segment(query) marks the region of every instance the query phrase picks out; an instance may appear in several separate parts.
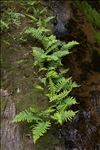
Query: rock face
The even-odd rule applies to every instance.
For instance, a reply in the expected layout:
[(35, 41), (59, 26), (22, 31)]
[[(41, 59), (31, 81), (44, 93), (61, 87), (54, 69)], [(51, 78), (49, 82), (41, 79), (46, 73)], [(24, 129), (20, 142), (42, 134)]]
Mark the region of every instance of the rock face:
[[(80, 95), (79, 99), (81, 102), (80, 111), (77, 115), (75, 119), (70, 123), (63, 126), (61, 133), (63, 138), (64, 138), (65, 142), (65, 144), (66, 150), (75, 150), (73, 149), (80, 150), (99, 150), (100, 148), (100, 132), (99, 128), (100, 124), (100, 88), (99, 89), (100, 81), (98, 77), (96, 82), (92, 84), (90, 82), (90, 86), (83, 85), (87, 90), (87, 94), (86, 94), (84, 89), (83, 94), (81, 92)], [(83, 106), (82, 102), (83, 102), (85, 106)]]
[[(79, 112), (76, 117), (73, 121), (64, 125), (63, 126), (60, 132), (61, 134), (61, 138), (64, 142), (65, 147), (64, 145), (65, 150), (99, 150), (100, 148), (100, 94), (100, 56), (98, 53), (100, 50), (100, 44), (97, 44), (96, 41), (95, 37), (94, 30), (91, 23), (88, 21), (84, 13), (77, 8), (77, 4), (76, 6), (73, 0), (71, 6), (71, 1), (60, 1), (50, 0), (52, 9), (57, 19), (56, 23), (54, 27), (55, 35), (60, 38), (63, 37), (63, 40), (67, 42), (67, 41), (74, 40), (78, 41), (80, 44), (77, 48), (73, 48), (73, 53), (69, 56), (64, 58), (63, 65), (64, 63), (65, 67), (69, 67), (70, 69), (70, 73), (69, 73), (73, 78), (75, 80), (81, 85), (81, 87), (73, 92), (73, 94), (77, 99), (79, 103), (79, 105), (74, 108), (75, 110), (79, 109)], [(68, 28), (65, 28), (65, 23), (70, 24), (70, 28), (71, 30), (69, 35), (68, 33)], [(75, 15), (68, 15), (70, 14), (74, 13), (73, 14)], [(71, 7), (72, 5), (72, 9), (71, 11)], [(98, 2), (97, 5), (95, 6), (98, 6)], [(70, 2), (69, 4), (67, 3)], [(68, 12), (65, 11), (67, 10)]]
[(9, 97), (6, 99), (7, 103), (7, 104), (4, 111), (2, 115), (1, 130), (1, 149), (4, 150), (23, 150), (22, 145), (23, 147), (21, 136), (20, 138), (20, 133), (19, 126), (15, 124), (12, 123), (12, 119), (14, 118), (15, 114), (15, 105), (13, 101), (12, 103), (11, 97)]
[(69, 21), (71, 18), (71, 16), (72, 14), (70, 1), (65, 1), (61, 0), (63, 1), (57, 0), (58, 1), (54, 0), (49, 0), (49, 3), (48, 4), (53, 12), (53, 14), (55, 17), (53, 25), (54, 33), (56, 36), (56, 37), (61, 38), (69, 34), (69, 28), (68, 30), (69, 26)]
[[(81, 86), (78, 90), (73, 91), (72, 95), (76, 97), (79, 103), (79, 105), (72, 109), (80, 110), (76, 117), (72, 122), (65, 124), (60, 128), (59, 132), (59, 136), (55, 136), (55, 131), (53, 131), (43, 137), (36, 146), (34, 146), (32, 137), (26, 126), (19, 127), (17, 124), (12, 124), (12, 119), (16, 113), (16, 108), (20, 111), (26, 108), (36, 102), (41, 104), (41, 99), (39, 94), (33, 94), (37, 92), (33, 90), (33, 84), (34, 80), (33, 69), (33, 59), (30, 55), (31, 51), (30, 44), (22, 45), (18, 41), (18, 30), (13, 29), (12, 33), (17, 40), (6, 34), (4, 37), (5, 40), (11, 43), (11, 45), (3, 42), (2, 47), (3, 66), (2, 67), (2, 77), (4, 84), (1, 93), (3, 103), (3, 108), (1, 116), (2, 121), (1, 126), (1, 150), (99, 150), (100, 148), (100, 86), (100, 58), (97, 54), (97, 51), (100, 51), (100, 46), (96, 43), (92, 27), (91, 26), (82, 13), (78, 12), (78, 8), (73, 4), (73, 9), (70, 3), (72, 1), (62, 0), (48, 0), (48, 4), (53, 11), (56, 18), (54, 22), (54, 31), (55, 35), (59, 38), (64, 37), (65, 42), (73, 40), (80, 42), (80, 45), (76, 48), (73, 49), (73, 53), (62, 61), (66, 68), (70, 68), (69, 76), (70, 74)], [(20, 27), (23, 28), (27, 25), (27, 19), (26, 22)], [(70, 25), (71, 31), (69, 29), (69, 23)], [(71, 24), (70, 23), (70, 19), (72, 19)], [(72, 14), (74, 11), (74, 17)], [(6, 92), (9, 91), (10, 93)], [(20, 63), (17, 62), (20, 61)], [(36, 101), (33, 100), (36, 99)]]

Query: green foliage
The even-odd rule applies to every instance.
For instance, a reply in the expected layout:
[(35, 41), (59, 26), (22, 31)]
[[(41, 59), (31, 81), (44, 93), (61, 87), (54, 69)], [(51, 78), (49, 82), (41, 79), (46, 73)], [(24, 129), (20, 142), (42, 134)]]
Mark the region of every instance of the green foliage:
[(1, 31), (5, 31), (3, 30), (10, 28), (8, 26), (10, 25), (2, 20), (0, 20), (0, 27)]
[[(91, 7), (86, 1), (83, 1), (81, 5), (82, 5), (82, 9), (83, 8), (89, 20), (92, 22), (93, 26), (100, 28), (100, 13), (96, 11), (96, 9)], [(85, 8), (86, 9), (84, 9), (84, 8)]]
[[(62, 67), (61, 60), (64, 56), (70, 54), (69, 49), (78, 44), (78, 43), (74, 41), (70, 42), (67, 44), (56, 39), (55, 36), (51, 35), (50, 36), (46, 34), (49, 31), (44, 30), (40, 28), (36, 29), (32, 28), (32, 30), (29, 30), (31, 29), (25, 31), (25, 33), (30, 34), (35, 38), (41, 42), (43, 46), (43, 50), (41, 47), (33, 47), (34, 64), (35, 66), (39, 66), (39, 72), (44, 71), (44, 77), (41, 78), (40, 83), (41, 84), (42, 83), (43, 85), (37, 85), (38, 89), (44, 89), (45, 93), (46, 91), (45, 95), (48, 99), (49, 107), (45, 110), (38, 112), (33, 113), (33, 112), (26, 111), (21, 113), (16, 116), (14, 121), (17, 122), (15, 121), (21, 122), (19, 121), (35, 122), (33, 121), (37, 122), (37, 125), (34, 125), (34, 128), (32, 129), (34, 142), (36, 142), (47, 130), (49, 128), (52, 121), (55, 121), (61, 124), (65, 121), (71, 120), (75, 115), (77, 113), (71, 110), (66, 110), (72, 106), (72, 105), (77, 103), (74, 97), (69, 97), (69, 93), (71, 92), (73, 88), (77, 87), (77, 85), (76, 83), (72, 81), (71, 77), (66, 79), (64, 76), (63, 78), (64, 69), (62, 74), (62, 72), (58, 72), (57, 70), (61, 65)], [(53, 44), (56, 45), (53, 50)], [(50, 48), (52, 45), (52, 50), (50, 50)], [(47, 64), (45, 67), (45, 63), (47, 63)], [(45, 91), (46, 87), (48, 89)], [(60, 45), (60, 48), (57, 46)], [(51, 40), (52, 38), (53, 40), (53, 41)]]
[(61, 78), (57, 81), (59, 82), (55, 85), (56, 87), (56, 91), (57, 93), (60, 92), (63, 87), (65, 87), (66, 83), (67, 85), (68, 83), (71, 78), (65, 79), (66, 78)]
[(71, 120), (75, 115), (76, 112), (75, 112), (71, 110), (67, 110), (69, 111), (64, 111), (56, 112), (52, 118), (61, 124), (65, 121)]
[(80, 2), (77, 0), (77, 3), (80, 8), (82, 8), (86, 15), (89, 21), (91, 22), (94, 29), (96, 39), (99, 44), (100, 42), (100, 30), (99, 32), (100, 26), (100, 12), (99, 12), (94, 8), (92, 8), (90, 4), (87, 3), (89, 2), (84, 1)]
[(48, 129), (49, 129), (51, 125), (50, 121), (44, 121), (37, 123), (33, 129), (32, 131), (33, 135), (34, 143), (36, 143), (36, 142), (40, 137), (44, 135), (44, 133), (46, 133)]
[(21, 122), (25, 121), (29, 123), (29, 122), (36, 121), (36, 122), (40, 120), (41, 120), (37, 114), (33, 112), (31, 111), (33, 110), (26, 110), (21, 112), (14, 118), (13, 122), (20, 122), (21, 120)]
[(12, 24), (17, 25), (15, 26), (19, 26), (21, 23), (20, 18), (25, 16), (22, 15), (22, 14), (14, 12), (15, 11), (8, 9), (10, 10), (8, 10), (1, 14), (1, 18), (0, 25), (1, 32), (7, 30), (5, 29), (9, 29)]
[[(27, 13), (29, 13), (25, 15), (32, 20), (30, 21), (32, 22), (34, 27), (46, 27), (44, 28), (48, 27), (50, 20), (51, 20), (55, 17), (52, 16), (48, 16), (47, 14), (48, 14), (47, 8), (46, 10), (46, 7), (43, 6), (41, 0), (37, 0), (39, 1), (35, 0), (34, 1), (32, 0), (31, 0), (27, 2)], [(33, 13), (34, 15), (35, 16), (32, 15)]]
[(58, 105), (57, 109), (61, 111), (62, 110), (63, 111), (71, 107), (72, 105), (77, 104), (76, 99), (72, 97), (68, 97), (64, 100), (63, 101), (60, 105)]
[[(66, 43), (59, 40), (57, 40), (55, 36), (51, 34), (50, 30), (46, 27), (48, 22), (49, 21), (50, 21), (52, 17), (48, 17), (45, 25), (41, 23), (37, 25), (40, 27), (30, 27), (24, 30), (24, 34), (30, 35), (40, 43), (40, 47), (34, 47), (32, 48), (32, 52), (34, 59), (34, 66), (38, 68), (38, 73), (37, 78), (39, 82), (39, 84), (35, 86), (38, 90), (42, 90), (44, 94), (44, 97), (46, 97), (48, 104), (48, 105), (45, 109), (37, 111), (32, 107), (20, 113), (14, 118), (13, 122), (18, 122), (25, 121), (29, 123), (34, 123), (34, 125), (30, 128), (32, 128), (33, 138), (35, 143), (40, 137), (44, 135), (50, 127), (51, 127), (52, 123), (59, 123), (61, 124), (66, 121), (70, 121), (75, 115), (77, 112), (72, 111), (74, 110), (69, 110), (73, 104), (77, 104), (76, 99), (72, 97), (69, 96), (69, 94), (72, 90), (73, 88), (78, 87), (76, 83), (72, 81), (71, 77), (67, 78), (64, 77), (64, 74), (69, 70), (67, 69), (63, 69), (62, 66), (62, 58), (67, 55), (71, 53), (70, 52), (69, 50), (73, 47), (79, 43), (75, 41), (73, 41)], [(35, 10), (32, 12), (36, 11), (38, 13), (34, 13), (36, 18), (40, 17), (35, 15), (40, 12)], [(33, 6), (36, 3), (32, 3)], [(33, 19), (34, 20), (35, 19), (31, 17), (31, 19)]]
[(96, 39), (98, 42), (99, 44), (100, 42), (100, 31), (96, 32), (95, 31)]
[[(42, 64), (45, 60), (45, 62), (49, 62), (49, 66), (57, 67), (57, 63), (59, 67), (59, 64), (61, 64), (61, 58), (69, 54), (69, 48), (70, 50), (73, 46), (78, 44), (78, 42), (74, 41), (70, 42), (67, 44), (64, 42), (62, 42), (56, 39), (57, 38), (53, 35), (49, 35), (48, 37), (47, 32), (48, 34), (49, 30), (43, 27), (39, 27), (38, 29), (32, 28), (26, 29), (25, 32), (27, 34), (31, 34), (31, 36), (32, 36), (40, 41), (43, 46), (44, 49), (35, 47), (33, 47), (33, 55), (35, 60), (34, 65), (35, 65), (39, 64), (38, 65), (42, 66)], [(55, 66), (51, 63), (55, 63), (56, 62)]]

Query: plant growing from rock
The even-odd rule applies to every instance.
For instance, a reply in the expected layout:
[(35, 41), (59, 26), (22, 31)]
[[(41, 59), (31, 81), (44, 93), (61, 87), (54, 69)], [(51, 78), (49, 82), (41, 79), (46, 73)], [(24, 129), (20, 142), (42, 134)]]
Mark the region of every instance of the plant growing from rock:
[(24, 33), (32, 36), (36, 39), (41, 43), (41, 47), (32, 47), (32, 53), (34, 57), (34, 67), (37, 67), (38, 69), (39, 76), (37, 77), (39, 82), (39, 84), (35, 87), (39, 89), (39, 90), (43, 90), (44, 94), (48, 102), (48, 106), (44, 109), (40, 111), (37, 110), (33, 107), (31, 107), (17, 114), (13, 121), (14, 122), (21, 122), (25, 121), (29, 123), (34, 123), (31, 127), (32, 132), (34, 141), (34, 143), (43, 135), (47, 132), (47, 131), (54, 123), (57, 124), (61, 124), (61, 126), (64, 122), (69, 121), (74, 117), (77, 112), (78, 111), (72, 111), (71, 106), (77, 103), (75, 98), (69, 95), (73, 88), (75, 88), (79, 86), (74, 82), (73, 82), (71, 77), (65, 78), (63, 74), (67, 73), (68, 69), (63, 69), (62, 70), (63, 66), (61, 61), (63, 57), (71, 53), (69, 50), (74, 46), (78, 44), (78, 42), (74, 41), (66, 43), (56, 39), (55, 35), (50, 34), (49, 30), (44, 26), (40, 26), (37, 28), (31, 28), (33, 27), (27, 28), (24, 32)]
[(0, 27), (1, 31), (1, 32), (5, 31), (10, 28), (11, 25), (20, 26), (21, 24), (21, 17), (23, 17), (25, 16), (21, 14), (9, 9), (9, 10), (4, 11), (6, 12), (1, 13)]

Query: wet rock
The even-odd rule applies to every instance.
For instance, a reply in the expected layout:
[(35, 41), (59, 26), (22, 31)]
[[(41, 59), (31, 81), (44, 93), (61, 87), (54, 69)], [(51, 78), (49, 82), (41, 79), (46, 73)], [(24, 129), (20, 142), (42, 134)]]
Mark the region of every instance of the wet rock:
[(8, 100), (7, 105), (2, 116), (3, 120), (2, 118), (1, 127), (1, 149), (4, 150), (23, 150), (21, 136), (20, 138), (20, 133), (19, 126), (15, 124), (12, 123), (12, 119), (14, 118), (15, 114), (15, 104), (10, 101), (12, 100)]
[(70, 3), (70, 1), (65, 1), (61, 0), (63, 1), (57, 0), (58, 1), (54, 0), (49, 0), (48, 3), (49, 6), (53, 12), (54, 17), (55, 16), (53, 24), (53, 31), (56, 36), (56, 37), (61, 38), (69, 34), (69, 21), (71, 18), (72, 13)]

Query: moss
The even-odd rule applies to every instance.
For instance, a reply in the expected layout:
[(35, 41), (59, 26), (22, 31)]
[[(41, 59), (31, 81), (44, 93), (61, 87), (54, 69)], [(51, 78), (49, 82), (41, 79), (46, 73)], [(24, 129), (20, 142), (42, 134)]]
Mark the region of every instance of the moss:
[(55, 146), (58, 145), (59, 145), (59, 141), (55, 130), (51, 129), (51, 131), (49, 131), (41, 138), (40, 139), (37, 143), (36, 145), (35, 145), (37, 150), (51, 150), (55, 149)]
[[(88, 18), (91, 22), (96, 29), (97, 27), (100, 28), (100, 13), (96, 11), (96, 9), (91, 7), (85, 0), (84, 3), (83, 1), (81, 5), (84, 11)], [(84, 8), (85, 8), (85, 9), (84, 10)]]
[(1, 100), (0, 106), (1, 104), (0, 109), (1, 113), (3, 113), (5, 109), (7, 103), (7, 99), (6, 99), (2, 97), (1, 97), (0, 101)]
[(95, 32), (97, 42), (100, 43), (100, 32)]
[[(79, 0), (75, 1), (77, 2), (78, 7), (84, 11), (87, 17), (93, 25), (93, 26), (97, 28), (97, 27), (100, 28), (100, 13), (94, 8), (92, 8), (90, 4), (89, 4), (85, 1), (79, 2)], [(84, 8), (85, 8), (85, 9), (84, 10)]]
[(22, 93), (16, 94), (14, 98), (15, 103), (16, 103), (17, 112), (19, 112), (29, 107), (35, 107), (35, 109), (40, 110), (45, 108), (48, 104), (46, 98), (43, 96), (44, 95), (37, 90), (35, 89), (29, 89), (31, 90), (25, 93), (24, 92)]
[(94, 8), (92, 8), (90, 4), (89, 4), (85, 1), (79, 2), (81, 1), (77, 0), (76, 2), (78, 6), (80, 9), (81, 11), (81, 8), (84, 12), (86, 16), (90, 23), (92, 23), (93, 29), (94, 27), (95, 37), (97, 42), (100, 43), (100, 32), (97, 30), (100, 29), (100, 12), (99, 12)]

